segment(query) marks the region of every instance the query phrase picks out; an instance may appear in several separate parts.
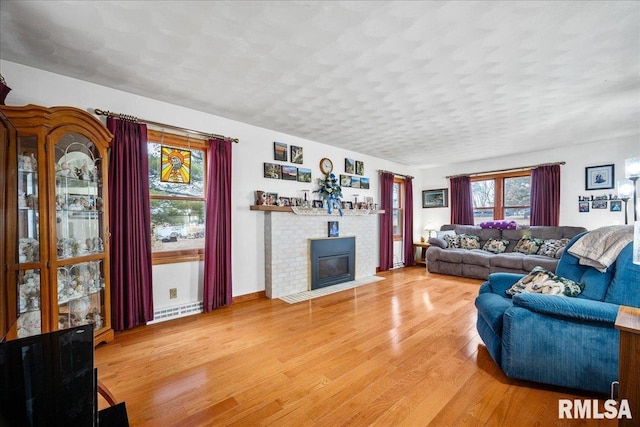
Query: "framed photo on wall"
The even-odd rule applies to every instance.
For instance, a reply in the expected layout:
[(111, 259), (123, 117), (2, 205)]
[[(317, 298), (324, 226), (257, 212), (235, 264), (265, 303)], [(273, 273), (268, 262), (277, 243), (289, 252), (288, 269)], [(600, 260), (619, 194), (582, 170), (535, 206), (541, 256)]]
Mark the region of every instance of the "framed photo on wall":
[(585, 190), (594, 190), (611, 189), (615, 188), (614, 181), (615, 176), (614, 171), (614, 163), (609, 165), (606, 165), (590, 167), (585, 167)]
[(579, 203), (578, 201), (579, 212), (581, 213), (585, 213), (589, 212), (589, 202), (587, 201), (580, 201)]
[(281, 170), (281, 178), (284, 180), (293, 180), (293, 181), (297, 180), (298, 170), (298, 168), (294, 166), (286, 165), (282, 165)]
[(422, 208), (433, 208), (448, 207), (448, 189), (444, 189), (428, 190), (422, 191)]
[(303, 148), (299, 146), (293, 146), (293, 144), (290, 148), (290, 154), (291, 162), (294, 163), (299, 164), (303, 164)]
[(279, 142), (275, 141), (277, 142), (274, 142), (274, 160), (283, 161), (287, 161), (287, 144)]

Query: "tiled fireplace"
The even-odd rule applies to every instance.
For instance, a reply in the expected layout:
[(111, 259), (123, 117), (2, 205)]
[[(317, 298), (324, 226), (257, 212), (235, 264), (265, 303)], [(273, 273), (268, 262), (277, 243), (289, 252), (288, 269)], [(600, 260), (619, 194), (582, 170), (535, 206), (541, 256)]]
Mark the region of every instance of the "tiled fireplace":
[(346, 211), (343, 217), (320, 212), (313, 214), (297, 214), (292, 212), (264, 211), (265, 271), (265, 285), (266, 297), (277, 298), (310, 290), (311, 273), (310, 258), (310, 239), (327, 238), (328, 221), (338, 221), (340, 237), (355, 236), (355, 280), (375, 275), (377, 263), (377, 250), (379, 215), (375, 212), (364, 214), (357, 214)]

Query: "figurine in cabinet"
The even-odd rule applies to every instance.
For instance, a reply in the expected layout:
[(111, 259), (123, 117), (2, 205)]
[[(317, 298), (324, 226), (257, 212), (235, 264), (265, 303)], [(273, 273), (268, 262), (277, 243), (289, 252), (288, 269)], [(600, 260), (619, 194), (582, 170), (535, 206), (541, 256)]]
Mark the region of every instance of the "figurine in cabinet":
[(31, 209), (37, 210), (38, 208), (38, 196), (33, 194), (31, 194), (27, 196), (26, 201), (27, 207)]

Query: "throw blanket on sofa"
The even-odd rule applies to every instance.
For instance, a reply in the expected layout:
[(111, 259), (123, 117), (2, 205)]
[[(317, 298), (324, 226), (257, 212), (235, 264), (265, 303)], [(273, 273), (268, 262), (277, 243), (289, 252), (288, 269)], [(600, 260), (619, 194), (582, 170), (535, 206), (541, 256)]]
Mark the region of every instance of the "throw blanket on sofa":
[(575, 242), (568, 250), (569, 253), (579, 258), (579, 264), (584, 265), (591, 266), (604, 273), (610, 265), (614, 262), (619, 254), (625, 246), (633, 240), (633, 225), (622, 226), (618, 225), (598, 228), (586, 234)]

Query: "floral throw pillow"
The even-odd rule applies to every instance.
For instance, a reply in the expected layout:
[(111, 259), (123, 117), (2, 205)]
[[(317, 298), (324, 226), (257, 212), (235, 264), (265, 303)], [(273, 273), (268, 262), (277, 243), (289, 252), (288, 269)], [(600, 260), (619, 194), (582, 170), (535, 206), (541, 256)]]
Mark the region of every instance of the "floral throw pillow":
[(460, 237), (460, 247), (463, 249), (480, 249), (480, 240), (478, 236), (469, 235), (465, 234), (461, 234)]
[(584, 288), (584, 284), (579, 283), (569, 279), (561, 277), (552, 272), (545, 269), (539, 266), (535, 266), (530, 273), (519, 280), (510, 288), (505, 291), (507, 295), (513, 296), (522, 293), (539, 293), (571, 297), (575, 297), (581, 293)]
[(545, 240), (538, 250), (537, 255), (543, 255), (551, 257), (556, 257), (557, 252), (562, 248), (567, 245), (570, 239), (565, 238), (561, 239), (551, 239)]
[(460, 248), (460, 236), (458, 235), (444, 235), (443, 239), (447, 242), (447, 247), (450, 248)]
[(544, 242), (544, 240), (536, 238), (529, 236), (523, 236), (516, 245), (513, 252), (517, 252), (530, 255), (531, 254), (536, 254)]
[(482, 248), (484, 250), (495, 254), (504, 253), (506, 250), (510, 240), (489, 239)]

